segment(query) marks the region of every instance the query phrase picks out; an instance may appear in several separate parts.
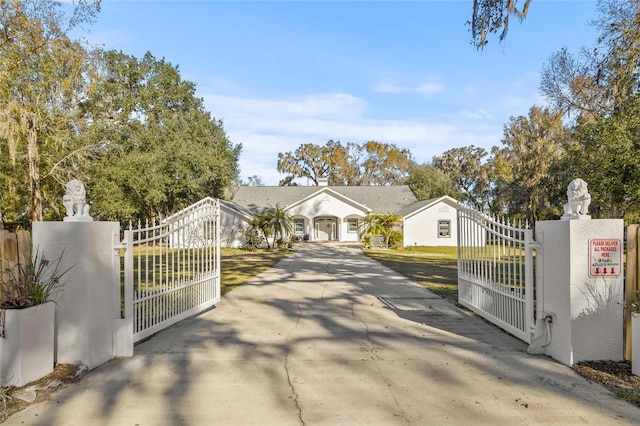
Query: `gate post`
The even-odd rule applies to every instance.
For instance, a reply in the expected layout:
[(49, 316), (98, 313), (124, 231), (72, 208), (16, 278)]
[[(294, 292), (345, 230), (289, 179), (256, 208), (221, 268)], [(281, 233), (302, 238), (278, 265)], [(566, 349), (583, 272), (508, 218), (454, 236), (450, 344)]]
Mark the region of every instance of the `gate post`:
[[(114, 332), (113, 336), (114, 344), (114, 356), (125, 357), (129, 357), (133, 356), (134, 339), (133, 338), (133, 311), (132, 307), (133, 303), (133, 230), (126, 230), (124, 233), (124, 239), (121, 244), (117, 244), (113, 247), (124, 250), (124, 285), (123, 294), (121, 294), (121, 286), (122, 280), (120, 276), (120, 268), (117, 269), (118, 275), (115, 281), (114, 292)], [(118, 266), (120, 265), (119, 253), (116, 253)], [(121, 299), (124, 299), (124, 306), (121, 305)], [(118, 232), (117, 239), (120, 237)]]
[(539, 293), (535, 336), (529, 349), (530, 352), (544, 353), (566, 365), (570, 366), (579, 361), (588, 360), (622, 360), (624, 356), (623, 327), (624, 280), (623, 259), (623, 219), (590, 220), (585, 208), (572, 211), (565, 204), (565, 214), (561, 221), (544, 221), (535, 223), (536, 239), (543, 246), (538, 253), (537, 286)]
[(33, 222), (32, 227), (32, 235), (33, 247), (49, 258), (60, 258), (59, 267), (61, 271), (69, 270), (66, 283), (55, 294), (54, 299), (56, 303), (55, 322), (55, 363), (81, 363), (92, 369), (118, 355), (115, 341), (117, 321), (121, 316), (120, 309), (120, 264), (119, 253), (114, 257), (115, 242), (119, 242), (120, 226), (118, 222), (94, 222), (89, 213), (90, 207), (85, 198), (85, 187), (81, 181), (74, 179), (67, 183), (66, 192), (62, 199), (67, 213), (62, 222)]
[(66, 221), (64, 222), (33, 222), (32, 228), (34, 248), (42, 251), (49, 259), (61, 256), (60, 269), (72, 268), (66, 277), (67, 281), (55, 297), (56, 305), (56, 363), (73, 363), (80, 362), (92, 369), (113, 358), (113, 309), (114, 261), (114, 234), (119, 234), (119, 222)]

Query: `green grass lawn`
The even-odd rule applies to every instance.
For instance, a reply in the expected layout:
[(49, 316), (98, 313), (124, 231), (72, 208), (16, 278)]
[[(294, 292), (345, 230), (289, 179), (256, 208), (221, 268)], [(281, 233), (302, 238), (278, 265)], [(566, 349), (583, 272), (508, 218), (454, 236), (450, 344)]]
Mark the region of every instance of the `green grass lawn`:
[[(439, 295), (457, 304), (457, 247), (408, 247), (400, 250), (369, 249), (362, 251), (368, 256)], [(234, 249), (222, 248), (221, 253), (221, 291), (223, 295), (292, 254), (292, 251), (282, 250), (257, 250), (251, 253), (241, 249)]]
[[(197, 250), (186, 250), (182, 253), (176, 250), (168, 254), (163, 251), (157, 250), (139, 250), (134, 253), (134, 288), (138, 289), (138, 281), (144, 282), (143, 291), (152, 291), (163, 286), (167, 279), (167, 275), (171, 278), (186, 278), (198, 270), (198, 262), (202, 262), (205, 256), (198, 256), (194, 254)], [(291, 250), (273, 250), (260, 249), (250, 252), (242, 249), (220, 248), (221, 274), (221, 293), (224, 295), (251, 278), (274, 265), (283, 259), (293, 254)], [(124, 283), (124, 269), (121, 274)], [(205, 269), (209, 266), (201, 266)], [(142, 260), (138, 259), (139, 255)]]
[(363, 250), (364, 254), (374, 259), (393, 270), (405, 276), (420, 285), (449, 300), (453, 303), (457, 303), (458, 298), (457, 277), (457, 247), (441, 247), (408, 247), (397, 250), (371, 249)]
[[(377, 249), (364, 250), (365, 254), (439, 295), (457, 303), (457, 249), (453, 247), (409, 247), (398, 250), (391, 250)], [(290, 250), (273, 250), (261, 249), (251, 252), (241, 249), (220, 248), (221, 270), (221, 294), (225, 294), (294, 253)], [(165, 269), (167, 261), (174, 269), (174, 263), (183, 261), (182, 257), (176, 255), (176, 259), (170, 256), (168, 261), (164, 260), (150, 263), (148, 269), (158, 277), (160, 265)], [(133, 280), (137, 280), (139, 264), (134, 262), (135, 273)]]
[(222, 248), (220, 252), (221, 268), (221, 291), (222, 295), (226, 294), (258, 274), (274, 265), (283, 259), (293, 254), (293, 251), (287, 250), (269, 250), (261, 249), (251, 252), (241, 249)]

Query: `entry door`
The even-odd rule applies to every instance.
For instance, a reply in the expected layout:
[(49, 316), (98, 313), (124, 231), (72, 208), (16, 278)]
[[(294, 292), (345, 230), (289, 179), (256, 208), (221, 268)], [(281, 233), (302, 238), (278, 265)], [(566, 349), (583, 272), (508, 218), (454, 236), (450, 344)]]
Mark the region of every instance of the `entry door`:
[(330, 241), (336, 239), (336, 220), (333, 218), (315, 218), (315, 241)]

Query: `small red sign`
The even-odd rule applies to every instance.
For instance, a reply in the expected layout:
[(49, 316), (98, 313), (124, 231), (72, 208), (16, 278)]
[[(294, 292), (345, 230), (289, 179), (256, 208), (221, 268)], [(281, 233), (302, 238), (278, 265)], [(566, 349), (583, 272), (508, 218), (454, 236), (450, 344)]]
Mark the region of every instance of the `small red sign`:
[(622, 252), (623, 248), (622, 241), (618, 239), (593, 239), (589, 241), (589, 259), (590, 263), (589, 276), (594, 277), (617, 277), (621, 275), (622, 265)]

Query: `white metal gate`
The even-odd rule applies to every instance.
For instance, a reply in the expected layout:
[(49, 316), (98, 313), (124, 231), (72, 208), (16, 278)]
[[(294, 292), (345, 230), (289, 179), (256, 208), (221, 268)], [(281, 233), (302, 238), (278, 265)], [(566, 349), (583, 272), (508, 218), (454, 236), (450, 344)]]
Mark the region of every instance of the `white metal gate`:
[(534, 312), (534, 260), (533, 251), (536, 246), (532, 231), (521, 224), (517, 226), (494, 219), (480, 212), (460, 204), (458, 208), (458, 297), (460, 303), (524, 341), (530, 344), (535, 323)]
[(123, 280), (124, 318), (133, 323), (133, 341), (137, 342), (181, 320), (211, 307), (220, 300), (219, 202), (211, 197), (205, 199), (158, 223), (124, 231), (124, 239), (121, 246), (125, 251), (124, 257)]

